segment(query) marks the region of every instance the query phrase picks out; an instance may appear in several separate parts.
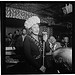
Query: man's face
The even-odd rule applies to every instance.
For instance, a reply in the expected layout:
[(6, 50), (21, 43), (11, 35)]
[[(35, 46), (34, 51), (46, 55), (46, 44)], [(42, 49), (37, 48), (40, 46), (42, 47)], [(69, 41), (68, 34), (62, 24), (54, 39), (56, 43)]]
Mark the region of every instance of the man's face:
[(37, 35), (39, 34), (39, 26), (40, 25), (36, 24), (32, 26), (32, 32)]
[(26, 34), (26, 30), (24, 28), (22, 33), (23, 33), (24, 36)]
[(19, 35), (19, 31), (16, 31), (16, 35)]
[(69, 41), (69, 38), (68, 37), (64, 37), (64, 41), (67, 42)]
[(10, 34), (9, 37), (12, 38), (12, 34)]

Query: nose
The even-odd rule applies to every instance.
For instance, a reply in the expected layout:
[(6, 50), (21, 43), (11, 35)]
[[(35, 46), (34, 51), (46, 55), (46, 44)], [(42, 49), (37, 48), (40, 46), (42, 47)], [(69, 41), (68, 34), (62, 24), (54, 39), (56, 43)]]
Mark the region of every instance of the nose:
[(38, 26), (36, 29), (37, 30), (39, 30)]

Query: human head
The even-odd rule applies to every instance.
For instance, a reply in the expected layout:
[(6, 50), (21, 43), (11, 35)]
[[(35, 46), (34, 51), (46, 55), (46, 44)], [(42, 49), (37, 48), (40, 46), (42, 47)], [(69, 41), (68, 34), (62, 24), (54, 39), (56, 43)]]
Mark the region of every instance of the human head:
[(16, 35), (19, 35), (19, 31), (18, 28), (15, 32)]
[(39, 33), (39, 25), (40, 21), (39, 17), (35, 16), (30, 17), (28, 20), (27, 19), (24, 25), (27, 29), (29, 29), (32, 34), (38, 35)]
[(50, 36), (49, 40), (51, 43), (55, 43), (56, 41), (55, 37), (54, 36)]
[(39, 25), (38, 24), (34, 24), (31, 28), (31, 33), (37, 35), (39, 34)]
[(11, 38), (12, 38), (13, 34), (12, 36), (12, 33), (8, 33), (8, 37)]
[(22, 34), (25, 35), (26, 33), (26, 29), (24, 27), (22, 30)]
[(66, 44), (69, 40), (69, 38), (68, 37), (64, 37), (64, 42), (66, 42)]

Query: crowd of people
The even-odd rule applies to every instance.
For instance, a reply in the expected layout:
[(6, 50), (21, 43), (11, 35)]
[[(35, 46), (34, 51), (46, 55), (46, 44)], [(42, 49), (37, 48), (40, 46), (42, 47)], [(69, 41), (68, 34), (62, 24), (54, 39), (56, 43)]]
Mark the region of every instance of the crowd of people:
[[(57, 68), (56, 70), (56, 65), (53, 59), (52, 54), (54, 51), (60, 48), (65, 47), (63, 48), (71, 47), (70, 43), (69, 42), (69, 38), (66, 36), (62, 38), (64, 39), (61, 39), (61, 42), (57, 41), (59, 39), (57, 39), (53, 36), (48, 37), (47, 32), (42, 32), (42, 37), (39, 36), (39, 29), (40, 19), (36, 16), (34, 16), (30, 18), (26, 21), (25, 20), (24, 27), (22, 30), (22, 32), (23, 33), (19, 34), (19, 30), (16, 30), (14, 34), (14, 35), (11, 33), (8, 34), (8, 37), (6, 37), (6, 46), (9, 46), (7, 47), (12, 46), (13, 48), (13, 45), (16, 49), (16, 53), (19, 57), (17, 58), (20, 60), (24, 60), (24, 64), (23, 62), (22, 64), (17, 66), (17, 69), (19, 69), (18, 72), (22, 71), (20, 72), (25, 73), (58, 73)], [(14, 71), (14, 68), (13, 69)], [(16, 71), (17, 73), (17, 70)]]

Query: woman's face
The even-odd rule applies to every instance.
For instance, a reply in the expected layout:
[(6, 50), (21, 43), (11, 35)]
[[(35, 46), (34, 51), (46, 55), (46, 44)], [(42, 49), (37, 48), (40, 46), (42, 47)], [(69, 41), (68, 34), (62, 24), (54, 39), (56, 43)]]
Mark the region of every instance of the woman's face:
[(39, 34), (39, 26), (40, 25), (36, 24), (32, 26), (32, 32), (37, 35)]

